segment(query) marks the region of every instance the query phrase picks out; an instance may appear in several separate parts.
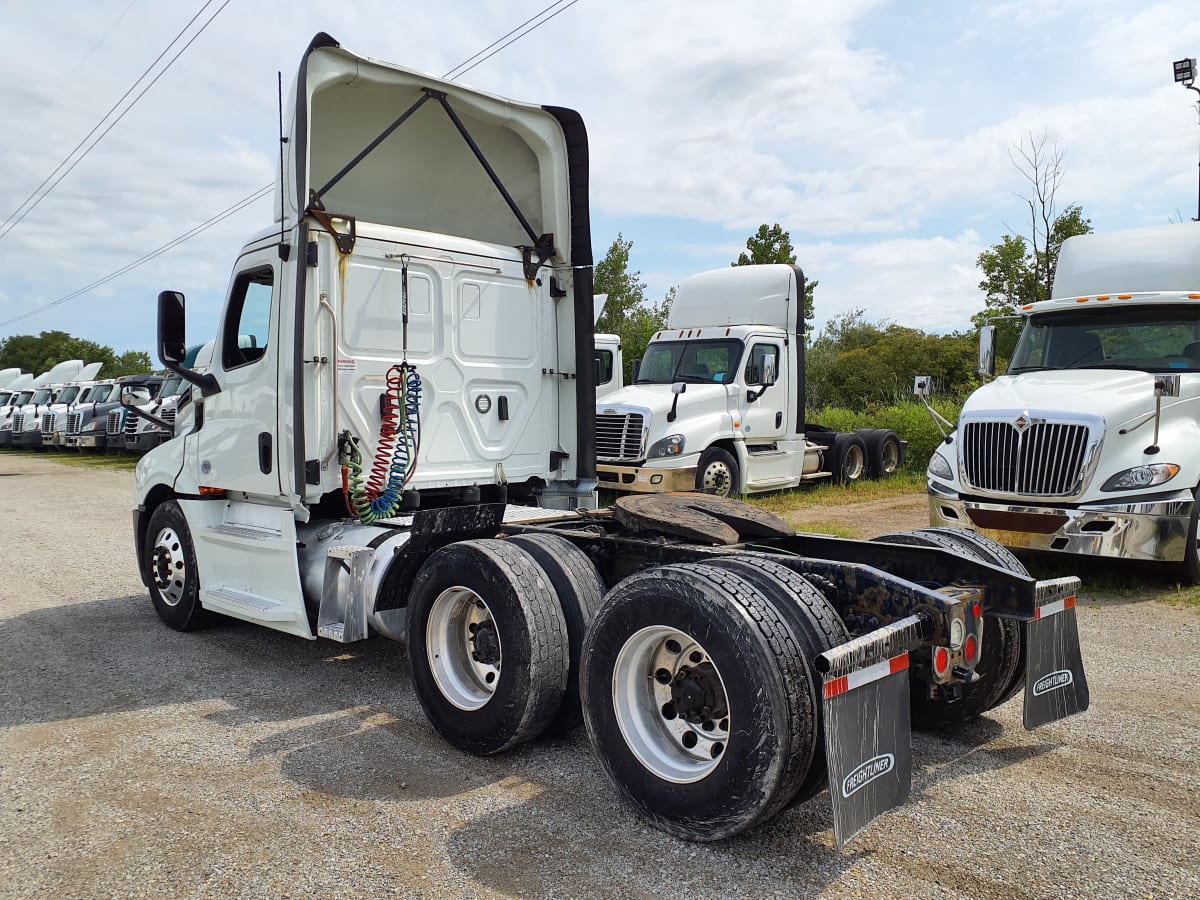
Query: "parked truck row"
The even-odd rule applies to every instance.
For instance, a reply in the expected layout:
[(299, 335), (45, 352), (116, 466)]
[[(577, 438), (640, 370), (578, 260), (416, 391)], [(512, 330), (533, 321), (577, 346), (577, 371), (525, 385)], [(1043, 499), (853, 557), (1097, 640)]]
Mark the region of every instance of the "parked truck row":
[[(139, 569), (156, 613), (169, 627), (190, 632), (218, 613), (312, 640), (352, 643), (377, 634), (406, 643), (413, 688), (431, 724), (451, 745), (488, 755), (584, 724), (595, 754), (623, 798), (653, 825), (690, 840), (716, 840), (767, 822), (782, 809), (828, 790), (838, 844), (909, 795), (910, 723), (954, 729), (1021, 692), (1029, 728), (1084, 710), (1089, 702), (1074, 613), (1076, 578), (1037, 582), (1000, 545), (968, 530), (930, 529), (865, 542), (796, 533), (781, 520), (734, 500), (695, 493), (628, 493), (598, 510), (597, 373), (606, 371), (595, 342), (586, 128), (571, 109), (517, 103), (351, 53), (320, 33), (305, 51), (286, 107), (275, 221), (250, 239), (236, 259), (206, 372), (186, 359), (185, 298), (173, 290), (159, 296), (159, 358), (189, 386), (169, 440), (143, 456), (136, 467), (133, 529)], [(647, 411), (641, 440), (670, 447), (675, 421), (708, 414), (730, 416), (741, 488), (814, 473), (820, 463), (804, 424), (796, 315), (805, 287), (799, 268), (745, 267), (685, 287), (702, 319), (657, 335), (638, 371)], [(714, 317), (721, 298), (764, 314), (735, 325)], [(688, 433), (672, 457), (691, 460), (699, 450)]]

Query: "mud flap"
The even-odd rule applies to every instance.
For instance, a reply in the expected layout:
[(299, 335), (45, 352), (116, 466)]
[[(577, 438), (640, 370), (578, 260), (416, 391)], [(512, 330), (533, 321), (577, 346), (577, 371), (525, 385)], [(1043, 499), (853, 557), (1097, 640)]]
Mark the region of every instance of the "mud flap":
[(1075, 608), (1076, 594), (1081, 580), (1073, 577), (1038, 582), (1035, 616), (1027, 625), (1027, 654), (1024, 711), (1024, 727), (1029, 730), (1086, 710), (1089, 705), (1090, 696), (1082, 661)]
[(911, 787), (911, 748), (909, 651), (921, 643), (922, 621), (914, 615), (829, 650), (817, 657), (816, 666), (824, 675), (825, 746), (829, 770), (829, 789), (832, 802), (835, 843), (840, 850), (877, 816), (906, 802)]

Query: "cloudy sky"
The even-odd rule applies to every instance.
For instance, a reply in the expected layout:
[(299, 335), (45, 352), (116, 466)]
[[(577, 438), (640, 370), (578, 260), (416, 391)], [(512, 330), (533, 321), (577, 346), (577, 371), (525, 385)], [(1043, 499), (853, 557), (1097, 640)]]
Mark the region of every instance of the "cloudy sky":
[[(790, 231), (805, 273), (818, 280), (817, 324), (848, 308), (939, 333), (966, 328), (981, 304), (975, 258), (1006, 231), (1023, 230), (1022, 182), (1008, 155), (1023, 135), (1047, 133), (1067, 156), (1061, 202), (1079, 202), (1098, 230), (1162, 224), (1196, 215), (1199, 132), (1194, 94), (1172, 83), (1171, 61), (1200, 54), (1200, 23), (1178, 3), (1120, 0), (1015, 0), (1011, 2), (886, 0), (579, 0), (541, 28), (470, 71), (462, 81), (516, 100), (573, 107), (582, 113), (590, 133), (593, 243), (599, 258), (619, 232), (633, 242), (632, 260), (656, 300), (688, 274), (729, 264), (761, 222), (778, 222)], [(0, 324), (63, 297), (197, 226), (273, 180), (277, 158), (276, 70), (289, 82), (307, 41), (322, 29), (356, 52), (440, 76), (548, 5), (551, 0), (441, 0), (440, 4), (230, 0), (213, 21), (93, 150), (23, 220), (0, 238)], [(0, 221), (9, 218), (200, 9), (203, 0), (0, 0), (0, 112)], [(155, 295), (163, 288), (183, 290), (189, 297), (189, 338), (212, 335), (234, 255), (246, 236), (272, 220), (268, 197), (166, 254), (74, 300), (0, 328), (0, 338), (58, 328), (123, 349), (152, 349)], [(189, 31), (192, 35), (226, 0), (214, 0)]]

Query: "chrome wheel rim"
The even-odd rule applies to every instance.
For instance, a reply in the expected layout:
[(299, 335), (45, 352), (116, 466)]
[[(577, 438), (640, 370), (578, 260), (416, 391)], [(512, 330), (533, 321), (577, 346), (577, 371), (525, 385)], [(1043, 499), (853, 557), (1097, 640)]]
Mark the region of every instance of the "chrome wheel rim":
[(648, 626), (629, 636), (615, 660), (612, 684), (615, 717), (626, 744), (637, 760), (659, 779), (679, 784), (694, 783), (707, 777), (721, 764), (730, 732), (730, 710), (722, 678), (705, 649), (689, 635), (669, 626)]
[(889, 440), (884, 443), (881, 455), (881, 474), (888, 475), (894, 474), (899, 467), (900, 449), (897, 442)]
[(152, 580), (162, 602), (171, 607), (177, 606), (183, 598), (188, 573), (182, 540), (172, 527), (164, 527), (157, 535), (152, 552)]
[(733, 473), (728, 464), (722, 461), (713, 461), (702, 472), (701, 486), (703, 491), (726, 497), (732, 495)]
[(857, 481), (861, 479), (864, 469), (864, 455), (862, 449), (857, 446), (847, 447), (843, 470), (845, 479), (849, 482)]
[(466, 711), (475, 711), (486, 705), (494, 694), (500, 678), (502, 652), (498, 629), (489, 607), (475, 592), (466, 587), (456, 586), (445, 590), (435, 599), (427, 622), (426, 635), (427, 660), (437, 687), (447, 701), (457, 708)]

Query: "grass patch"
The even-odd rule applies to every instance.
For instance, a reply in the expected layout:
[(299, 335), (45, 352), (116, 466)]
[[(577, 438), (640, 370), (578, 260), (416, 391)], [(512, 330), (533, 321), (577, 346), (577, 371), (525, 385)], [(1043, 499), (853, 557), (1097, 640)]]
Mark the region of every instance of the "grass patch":
[(80, 452), (45, 452), (10, 450), (5, 455), (10, 458), (23, 458), (45, 460), (79, 468), (102, 470), (133, 471), (140, 457), (112, 454), (87, 454)]
[(827, 535), (838, 538), (852, 539), (857, 536), (857, 531), (852, 527), (840, 524), (820, 522), (805, 522), (799, 529), (802, 533)]
[(873, 501), (919, 494), (924, 495), (926, 491), (925, 473), (902, 470), (891, 478), (881, 481), (864, 480), (850, 485), (839, 485), (828, 483), (801, 486), (787, 491), (744, 497), (745, 501), (774, 514), (782, 516), (799, 509), (823, 506), (832, 506)]

